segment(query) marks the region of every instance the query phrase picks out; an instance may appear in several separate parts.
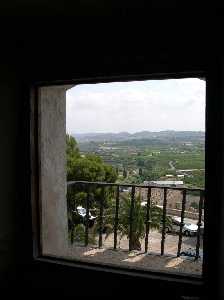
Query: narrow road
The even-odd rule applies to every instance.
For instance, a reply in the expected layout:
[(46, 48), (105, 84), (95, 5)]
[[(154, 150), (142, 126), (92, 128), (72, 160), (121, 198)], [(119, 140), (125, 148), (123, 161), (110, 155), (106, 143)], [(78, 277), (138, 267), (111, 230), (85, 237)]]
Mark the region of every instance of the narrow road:
[(176, 169), (173, 164), (173, 161), (169, 161), (170, 170), (176, 170)]

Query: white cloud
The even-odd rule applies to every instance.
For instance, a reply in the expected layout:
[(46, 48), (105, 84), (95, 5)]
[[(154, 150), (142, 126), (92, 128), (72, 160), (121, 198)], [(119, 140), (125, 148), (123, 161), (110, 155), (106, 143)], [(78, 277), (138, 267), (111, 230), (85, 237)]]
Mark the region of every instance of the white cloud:
[(135, 132), (143, 130), (155, 131), (171, 129), (176, 130), (204, 130), (205, 126), (205, 81), (194, 78), (180, 79), (158, 80), (126, 82), (120, 82), (96, 84), (85, 84), (79, 85), (67, 91), (66, 116), (67, 130), (69, 133), (82, 132), (117, 132), (124, 131)]

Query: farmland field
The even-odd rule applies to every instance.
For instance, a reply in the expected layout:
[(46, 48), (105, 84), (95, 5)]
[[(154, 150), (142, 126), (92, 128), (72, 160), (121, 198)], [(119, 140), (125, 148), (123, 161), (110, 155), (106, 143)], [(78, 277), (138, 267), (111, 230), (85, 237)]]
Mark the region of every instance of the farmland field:
[(119, 176), (118, 182), (134, 183), (141, 183), (145, 180), (159, 180), (173, 176), (173, 179), (178, 180), (181, 174), (184, 175), (184, 182), (187, 186), (204, 187), (204, 172), (205, 166), (204, 162), (205, 158), (204, 137), (202, 136), (197, 137), (192, 133), (190, 137), (180, 137), (173, 134), (171, 137), (168, 135), (162, 138), (142, 138), (126, 140), (109, 140), (103, 139), (102, 141), (93, 137), (89, 140), (78, 140), (79, 147), (82, 155), (93, 153), (100, 156), (104, 162), (113, 165), (116, 169)]

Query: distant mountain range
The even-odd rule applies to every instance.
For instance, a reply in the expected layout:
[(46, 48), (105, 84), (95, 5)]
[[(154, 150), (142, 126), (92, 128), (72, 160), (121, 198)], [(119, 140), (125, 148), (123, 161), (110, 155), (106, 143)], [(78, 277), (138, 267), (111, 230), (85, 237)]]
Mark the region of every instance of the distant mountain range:
[(110, 142), (134, 140), (144, 139), (157, 140), (167, 140), (189, 142), (196, 142), (194, 141), (203, 142), (205, 139), (205, 132), (201, 131), (181, 131), (168, 130), (164, 131), (154, 132), (148, 131), (144, 131), (133, 133), (132, 134), (128, 132), (112, 133), (75, 133), (71, 135), (74, 136), (78, 142), (92, 142), (90, 141), (99, 142)]

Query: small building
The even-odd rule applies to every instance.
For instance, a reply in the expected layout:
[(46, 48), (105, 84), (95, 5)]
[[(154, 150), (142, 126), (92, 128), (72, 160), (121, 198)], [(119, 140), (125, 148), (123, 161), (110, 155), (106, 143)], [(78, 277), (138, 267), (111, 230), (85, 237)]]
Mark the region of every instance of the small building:
[(166, 174), (168, 175), (164, 175), (168, 178), (173, 178), (175, 176), (171, 174)]
[(144, 185), (148, 185), (159, 186), (157, 187), (162, 186), (179, 187), (183, 187), (184, 183), (183, 181), (175, 180), (160, 180), (156, 181), (144, 181)]
[(177, 177), (180, 178), (184, 178), (186, 176), (183, 174), (178, 174)]

